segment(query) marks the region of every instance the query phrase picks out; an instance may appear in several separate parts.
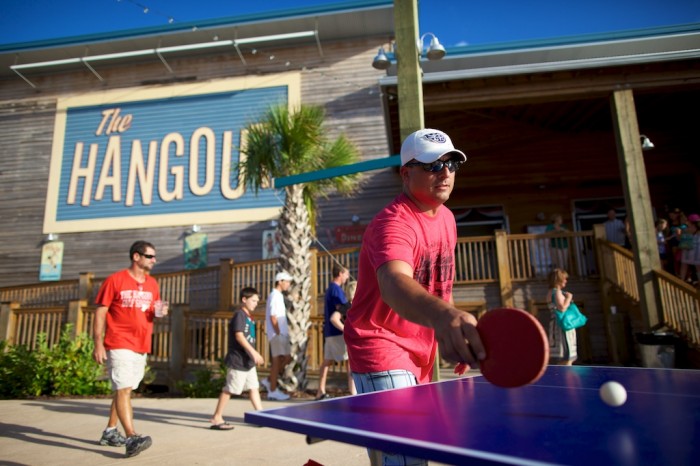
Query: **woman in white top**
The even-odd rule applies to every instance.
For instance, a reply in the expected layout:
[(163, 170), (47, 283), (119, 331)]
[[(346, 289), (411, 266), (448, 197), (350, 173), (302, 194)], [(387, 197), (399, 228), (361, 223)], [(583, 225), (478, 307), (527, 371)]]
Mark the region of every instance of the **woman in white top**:
[(573, 295), (569, 292), (563, 290), (567, 283), (568, 275), (566, 271), (556, 267), (549, 275), (549, 283), (548, 302), (551, 313), (548, 331), (548, 336), (550, 348), (550, 363), (561, 365), (572, 365), (577, 357), (577, 350), (576, 329), (565, 331), (558, 325), (555, 312), (563, 312), (568, 308), (572, 301)]

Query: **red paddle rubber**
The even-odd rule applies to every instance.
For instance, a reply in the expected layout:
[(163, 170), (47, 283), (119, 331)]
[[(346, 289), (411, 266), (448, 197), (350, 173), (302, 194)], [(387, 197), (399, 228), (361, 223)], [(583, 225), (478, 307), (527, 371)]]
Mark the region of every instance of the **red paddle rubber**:
[[(486, 352), (486, 359), (480, 362), (481, 373), (489, 382), (497, 386), (508, 388), (518, 387), (535, 382), (544, 374), (549, 358), (549, 346), (546, 334), (538, 320), (525, 311), (513, 308), (497, 308), (487, 312), (478, 320), (477, 329)], [(455, 373), (462, 374), (466, 369), (466, 364), (460, 363), (455, 367)]]

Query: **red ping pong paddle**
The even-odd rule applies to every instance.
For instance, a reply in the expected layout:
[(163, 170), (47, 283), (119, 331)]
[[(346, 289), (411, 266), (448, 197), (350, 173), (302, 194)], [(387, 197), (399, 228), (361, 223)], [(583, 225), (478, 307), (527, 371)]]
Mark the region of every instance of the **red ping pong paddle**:
[[(508, 388), (518, 387), (535, 382), (544, 374), (549, 358), (549, 346), (546, 333), (537, 319), (525, 311), (513, 308), (498, 308), (487, 311), (477, 322), (477, 329), (486, 352), (486, 359), (480, 362), (481, 373), (489, 382), (497, 386)], [(458, 373), (463, 372), (464, 367), (458, 365), (454, 372)]]

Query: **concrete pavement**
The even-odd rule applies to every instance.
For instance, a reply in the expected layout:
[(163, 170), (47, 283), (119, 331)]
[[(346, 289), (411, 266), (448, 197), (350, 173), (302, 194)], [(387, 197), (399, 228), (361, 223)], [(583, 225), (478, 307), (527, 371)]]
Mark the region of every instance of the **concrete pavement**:
[[(124, 458), (125, 448), (99, 446), (98, 441), (105, 426), (111, 401), (107, 399), (60, 398), (33, 400), (0, 400), (0, 464), (9, 466), (24, 465), (112, 465), (116, 464), (149, 465), (303, 465), (310, 459), (327, 466), (363, 465), (369, 463), (365, 448), (329, 441), (306, 445), (304, 436), (275, 429), (256, 427), (243, 422), (244, 412), (253, 409), (248, 399), (232, 398), (226, 408), (225, 419), (236, 426), (233, 431), (212, 431), (208, 420), (216, 407), (216, 399), (158, 398), (133, 398), (136, 432), (152, 436), (153, 446), (133, 458)], [(291, 401), (279, 402), (263, 400), (263, 407), (267, 409), (288, 405)]]
[[(134, 424), (137, 432), (152, 437), (153, 445), (135, 457), (125, 458), (125, 448), (100, 446), (98, 442), (107, 421), (112, 398), (61, 398), (26, 400), (0, 400), (0, 466), (81, 465), (99, 466), (106, 465), (250, 465), (254, 466), (277, 465), (303, 466), (311, 459), (324, 466), (353, 466), (370, 464), (366, 448), (332, 441), (324, 441), (307, 446), (304, 435), (274, 429), (254, 426), (244, 422), (244, 413), (253, 409), (248, 398), (232, 397), (226, 407), (224, 418), (236, 428), (231, 431), (211, 431), (209, 420), (215, 409), (217, 398), (159, 398), (133, 397), (132, 402), (134, 409)], [(345, 375), (332, 374), (328, 382), (329, 393), (342, 393), (345, 386)], [(267, 400), (263, 392), (263, 409), (270, 409), (314, 400), (293, 398), (284, 402)], [(456, 377), (450, 366), (440, 370), (441, 381)], [(317, 379), (309, 382), (309, 389), (316, 390)]]

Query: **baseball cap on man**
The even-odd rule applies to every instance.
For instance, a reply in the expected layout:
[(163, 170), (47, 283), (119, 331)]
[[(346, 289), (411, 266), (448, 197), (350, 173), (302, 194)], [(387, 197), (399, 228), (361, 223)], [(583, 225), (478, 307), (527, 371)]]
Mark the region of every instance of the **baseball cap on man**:
[(288, 281), (292, 281), (293, 279), (291, 275), (286, 272), (280, 272), (278, 273), (277, 273), (275, 278), (275, 282), (284, 281), (282, 280)]
[(401, 164), (402, 166), (414, 159), (422, 163), (432, 163), (448, 153), (459, 155), (458, 160), (463, 162), (467, 161), (467, 157), (462, 151), (455, 149), (449, 136), (440, 130), (426, 128), (417, 131), (408, 136), (404, 141), (401, 148)]

